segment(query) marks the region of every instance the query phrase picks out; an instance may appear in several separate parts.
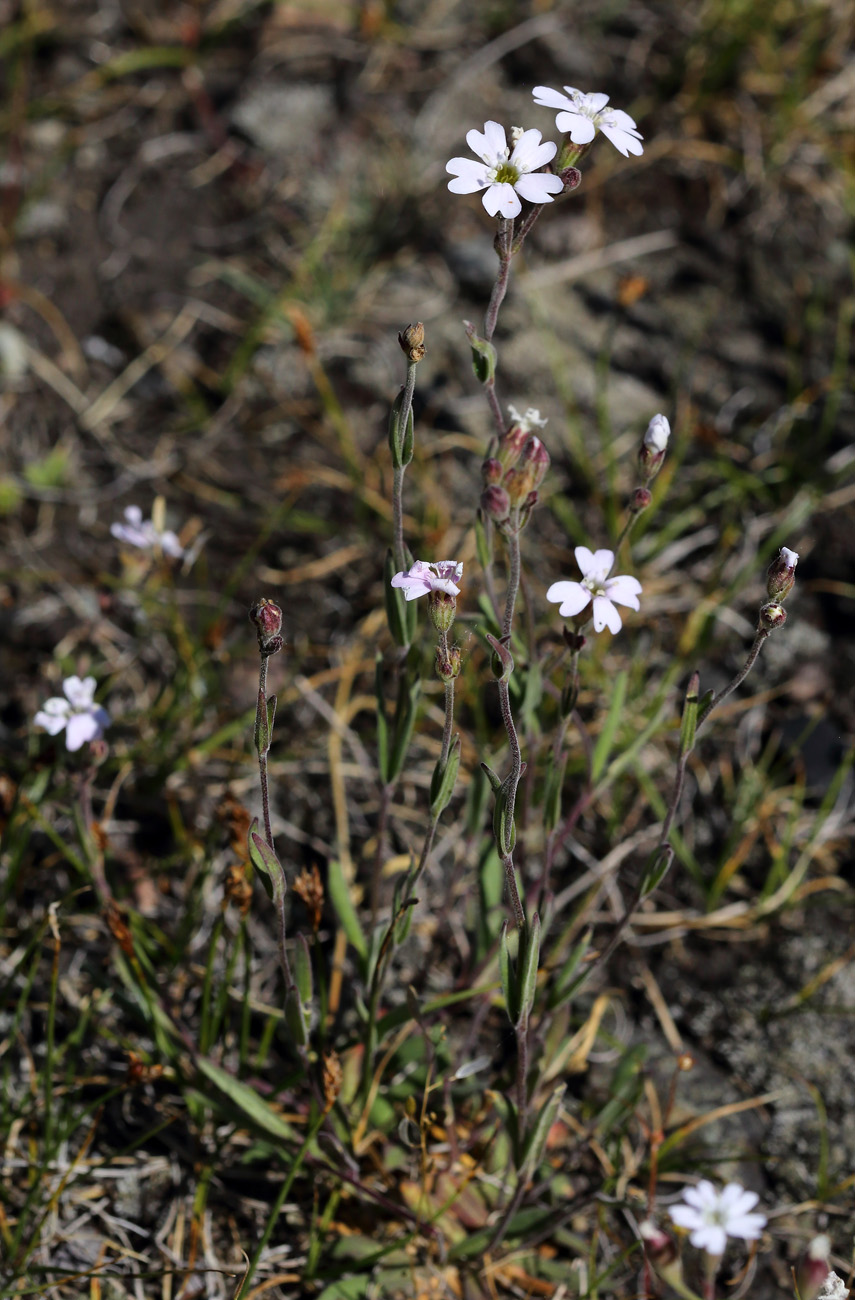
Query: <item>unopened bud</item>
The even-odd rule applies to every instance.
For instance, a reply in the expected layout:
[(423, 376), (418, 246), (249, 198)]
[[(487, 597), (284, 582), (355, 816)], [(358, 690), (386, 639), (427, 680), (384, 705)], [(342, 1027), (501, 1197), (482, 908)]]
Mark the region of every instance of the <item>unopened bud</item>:
[(533, 434), (524, 447), (518, 467), (530, 477), (529, 492), (533, 492), (538, 489), (550, 465), (550, 456), (542, 440)]
[(670, 1236), (650, 1220), (645, 1220), (638, 1226), (643, 1241), (646, 1258), (658, 1276), (674, 1290), (681, 1294), (685, 1294), (682, 1281), (682, 1264), (676, 1244)]
[(576, 189), (581, 184), (582, 174), (580, 170), (576, 167), (571, 165), (563, 168), (558, 174), (564, 186), (564, 193), (569, 193)]
[(633, 514), (637, 514), (648, 508), (652, 501), (652, 495), (649, 489), (645, 487), (640, 487), (635, 489), (630, 500), (629, 509)]
[(547, 419), (541, 417), (538, 409), (529, 407), (522, 416), (514, 406), (509, 404), (508, 408), (511, 418), (511, 423), (499, 443), (497, 456), (504, 469), (508, 469), (516, 464), (533, 430), (545, 426)]
[(425, 333), (424, 325), (420, 322), (408, 325), (398, 336), (399, 344), (410, 362), (417, 363), (424, 358), (426, 350), (424, 344)]
[(273, 602), (266, 598), (262, 598), (249, 610), (249, 617), (256, 629), (259, 647), (264, 656), (268, 656), (278, 652), (282, 648), (283, 640), (280, 634), (283, 616), (280, 608)]
[(493, 483), (485, 489), (481, 496), (480, 504), (484, 513), (495, 522), (499, 523), (503, 522), (508, 518), (510, 511), (510, 497), (505, 488)]
[(786, 611), (780, 603), (773, 601), (762, 606), (759, 613), (759, 624), (760, 628), (770, 632), (783, 626), (787, 617)]
[(504, 472), (503, 466), (499, 460), (495, 458), (487, 458), (482, 465), (482, 475), (486, 485), (491, 485), (500, 483), (502, 479)]
[(441, 632), (447, 632), (453, 624), (456, 612), (456, 596), (440, 590), (433, 590), (429, 593), (428, 602), (429, 614), (434, 627)]
[(447, 683), (456, 679), (460, 672), (461, 666), (461, 652), (459, 646), (453, 646), (445, 653), (439, 644), (436, 650), (436, 662), (435, 667), (437, 675), (443, 682)]
[(831, 1242), (827, 1235), (821, 1234), (810, 1242), (804, 1255), (799, 1263), (797, 1271), (798, 1289), (801, 1300), (816, 1300), (830, 1272), (829, 1261)]
[(767, 572), (767, 593), (774, 600), (784, 600), (794, 585), (795, 570), (799, 557), (797, 553), (785, 547), (780, 550), (778, 557), (772, 562)]
[(670, 434), (670, 425), (665, 415), (657, 414), (650, 422), (644, 436), (639, 452), (639, 466), (645, 484), (649, 483), (656, 475), (664, 462), (667, 445)]

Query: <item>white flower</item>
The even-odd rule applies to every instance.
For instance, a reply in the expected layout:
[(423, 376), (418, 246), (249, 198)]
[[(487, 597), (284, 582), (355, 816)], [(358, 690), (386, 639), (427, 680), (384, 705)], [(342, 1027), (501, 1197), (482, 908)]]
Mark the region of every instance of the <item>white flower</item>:
[(422, 561), (415, 561), (409, 571), (397, 573), (391, 579), (391, 586), (403, 589), (406, 601), (413, 600), (432, 591), (439, 591), (456, 597), (459, 593), (459, 587), (455, 585), (462, 575), (463, 562), (445, 561), (432, 564)]
[(668, 419), (663, 414), (657, 414), (650, 421), (643, 439), (643, 445), (656, 454), (665, 452), (671, 432)]
[(512, 404), (508, 404), (508, 410), (512, 422), (525, 432), (529, 432), (535, 428), (543, 428), (548, 422), (548, 417), (541, 417), (539, 409), (529, 407), (522, 416)]
[(564, 87), (565, 94), (545, 86), (536, 86), (532, 92), (535, 102), (540, 105), (561, 110), (556, 117), (556, 129), (569, 134), (575, 144), (589, 144), (593, 139), (598, 128), (623, 155), (641, 155), (643, 151), (642, 138), (633, 118), (622, 110), (606, 107), (610, 96), (600, 93), (585, 93), (568, 86)]
[(159, 530), (153, 519), (144, 521), (140, 507), (132, 505), (126, 508), (124, 512), (125, 523), (115, 522), (111, 525), (110, 532), (115, 538), (132, 546), (151, 551), (159, 550), (174, 558), (181, 558), (185, 553), (175, 533), (169, 530)]
[(849, 1295), (849, 1290), (844, 1280), (834, 1271), (830, 1271), (825, 1279), (816, 1300), (846, 1300)]
[(551, 203), (553, 195), (563, 191), (563, 183), (557, 176), (537, 171), (554, 158), (558, 147), (552, 142), (541, 143), (541, 132), (535, 129), (525, 130), (519, 135), (510, 157), (504, 128), (498, 123), (490, 120), (484, 124), (484, 133), (472, 129), (466, 135), (467, 144), (481, 161), (477, 162), (463, 157), (451, 158), (445, 169), (455, 177), (447, 183), (450, 192), (466, 194), (486, 189), (482, 202), (491, 217), (499, 214), (506, 218), (515, 218), (521, 211), (520, 196), (532, 203)]
[(53, 697), (47, 700), (43, 708), (35, 715), (34, 724), (42, 727), (53, 737), (65, 728), (67, 749), (72, 752), (79, 750), (83, 744), (100, 738), (111, 717), (106, 709), (94, 703), (96, 680), (92, 675), (81, 680), (78, 676), (70, 676), (63, 681), (64, 697)]
[(782, 547), (780, 551), (780, 556), (784, 561), (788, 569), (792, 569), (794, 570), (798, 562), (799, 554), (785, 547)]
[(560, 581), (551, 585), (546, 593), (548, 601), (560, 603), (559, 614), (565, 618), (577, 615), (593, 600), (593, 620), (595, 631), (600, 632), (607, 626), (612, 633), (617, 633), (622, 627), (621, 617), (613, 602), (639, 610), (638, 596), (642, 590), (641, 584), (633, 577), (625, 575), (608, 578), (616, 556), (610, 550), (602, 549), (592, 553), (588, 547), (578, 546), (575, 550), (575, 557), (583, 576), (582, 582)]
[(739, 1183), (730, 1183), (720, 1191), (708, 1180), (701, 1180), (696, 1187), (688, 1187), (683, 1194), (685, 1203), (672, 1207), (669, 1212), (674, 1224), (690, 1231), (690, 1242), (710, 1255), (721, 1256), (724, 1252), (728, 1237), (752, 1240), (758, 1239), (767, 1220), (762, 1213), (750, 1213), (758, 1200), (757, 1193), (746, 1191)]

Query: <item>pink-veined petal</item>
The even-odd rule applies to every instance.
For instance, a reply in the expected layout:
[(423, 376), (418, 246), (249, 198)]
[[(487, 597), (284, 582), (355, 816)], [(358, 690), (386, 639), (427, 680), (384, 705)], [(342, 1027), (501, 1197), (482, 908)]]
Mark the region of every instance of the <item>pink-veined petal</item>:
[(535, 86), (532, 92), (535, 102), (539, 105), (556, 109), (568, 109), (572, 107), (572, 100), (561, 92), (546, 86)]
[(102, 732), (97, 718), (90, 713), (74, 714), (68, 721), (66, 728), (66, 748), (71, 752), (79, 750), (83, 744), (97, 738)]
[(451, 159), (446, 165), (446, 170), (456, 178), (448, 182), (448, 190), (457, 193), (474, 193), (484, 188), (491, 183), (486, 169), (483, 163), (461, 157)]
[(604, 587), (606, 597), (611, 600), (635, 610), (639, 610), (638, 596), (642, 590), (641, 584), (635, 578), (628, 575), (620, 575), (605, 582)]
[(590, 592), (578, 582), (566, 580), (562, 580), (551, 585), (546, 594), (547, 600), (553, 603), (560, 603), (559, 614), (563, 618), (573, 617), (582, 611), (587, 605), (591, 598)]
[(506, 218), (516, 217), (522, 210), (520, 201), (512, 185), (506, 182), (492, 184), (486, 191), (482, 200), (484, 207), (491, 216), (501, 215)]
[(563, 191), (563, 184), (559, 178), (547, 173), (538, 173), (527, 175), (521, 175), (514, 185), (516, 192), (528, 201), (534, 203), (553, 202), (553, 196)]
[(577, 144), (588, 143), (593, 140), (596, 132), (596, 127), (591, 119), (575, 111), (559, 113), (556, 118), (556, 125), (557, 129), (570, 135), (572, 141)]
[(614, 634), (620, 631), (622, 624), (619, 612), (609, 599), (603, 596), (595, 596), (593, 600), (593, 619), (595, 630), (600, 633), (606, 626)]

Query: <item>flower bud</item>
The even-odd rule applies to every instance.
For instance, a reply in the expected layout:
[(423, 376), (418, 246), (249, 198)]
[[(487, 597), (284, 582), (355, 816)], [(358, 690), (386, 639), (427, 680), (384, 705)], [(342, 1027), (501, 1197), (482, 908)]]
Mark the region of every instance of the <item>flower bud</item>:
[(438, 632), (447, 632), (453, 624), (456, 612), (456, 596), (440, 590), (431, 590), (428, 599), (429, 614), (434, 627)]
[(797, 1271), (798, 1289), (801, 1300), (816, 1300), (829, 1274), (829, 1257), (831, 1249), (831, 1241), (827, 1235), (821, 1233), (810, 1242), (804, 1255), (799, 1263)]
[(767, 572), (767, 593), (774, 600), (784, 600), (793, 587), (796, 566), (799, 558), (798, 554), (785, 547), (780, 550), (778, 557), (772, 563)]
[(679, 1290), (682, 1278), (682, 1267), (676, 1244), (670, 1236), (650, 1220), (645, 1220), (638, 1226), (644, 1245), (646, 1258), (657, 1274), (676, 1290)]
[(547, 423), (547, 419), (541, 417), (538, 409), (529, 407), (522, 416), (512, 404), (508, 408), (511, 418), (511, 423), (499, 443), (497, 456), (504, 469), (508, 469), (515, 465), (520, 457), (533, 429), (542, 427)]
[(780, 603), (773, 601), (762, 606), (759, 613), (759, 628), (770, 632), (783, 626), (787, 617), (786, 611)]
[(645, 433), (639, 453), (639, 466), (645, 484), (649, 483), (659, 471), (664, 460), (668, 441), (670, 434), (670, 425), (666, 417), (661, 414), (656, 414), (651, 420)]
[(494, 484), (487, 487), (482, 494), (480, 504), (484, 513), (495, 522), (499, 523), (503, 522), (508, 518), (510, 511), (510, 497), (504, 487)]
[(652, 501), (652, 495), (649, 489), (645, 487), (640, 487), (635, 489), (630, 500), (629, 509), (634, 514), (638, 514), (648, 507)]
[(529, 476), (529, 493), (536, 491), (542, 482), (550, 464), (550, 456), (543, 442), (536, 435), (532, 435), (524, 447), (519, 466), (521, 470)]
[(424, 344), (425, 333), (424, 326), (421, 322), (408, 325), (398, 336), (398, 341), (409, 362), (416, 363), (424, 358), (426, 350)]
[(499, 460), (495, 458), (487, 458), (482, 465), (482, 474), (485, 484), (490, 485), (497, 484), (501, 482), (504, 472), (503, 466)]
[(564, 193), (569, 193), (576, 189), (581, 184), (582, 174), (580, 170), (574, 166), (565, 166), (558, 174), (564, 185)]
[(461, 663), (461, 652), (459, 646), (451, 646), (445, 654), (441, 645), (437, 645), (435, 669), (438, 677), (445, 683), (455, 680), (460, 673)]
[(281, 609), (273, 602), (266, 598), (262, 598), (249, 610), (249, 617), (256, 629), (259, 647), (263, 655), (268, 656), (277, 652), (281, 649), (284, 642), (280, 632), (283, 617)]

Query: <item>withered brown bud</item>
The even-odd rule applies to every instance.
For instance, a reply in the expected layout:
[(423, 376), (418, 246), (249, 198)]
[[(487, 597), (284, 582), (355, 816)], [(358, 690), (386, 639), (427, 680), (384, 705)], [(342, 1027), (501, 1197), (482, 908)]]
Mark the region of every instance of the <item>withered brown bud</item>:
[(558, 173), (559, 177), (564, 185), (564, 193), (568, 193), (576, 189), (581, 184), (582, 174), (580, 170), (573, 166), (568, 166)]
[(343, 1073), (341, 1063), (335, 1051), (331, 1050), (324, 1053), (322, 1069), (322, 1087), (326, 1110), (329, 1111), (335, 1103), (343, 1085)]
[(634, 513), (639, 513), (648, 507), (652, 501), (652, 495), (649, 489), (645, 487), (638, 487), (633, 493), (630, 502), (630, 510)]
[(293, 886), (294, 892), (303, 900), (308, 912), (313, 932), (317, 933), (320, 926), (324, 901), (324, 890), (319, 870), (316, 864), (312, 864), (312, 868), (303, 868), (295, 879)]
[(408, 325), (398, 336), (399, 344), (410, 362), (417, 363), (424, 358), (426, 351), (424, 344), (425, 333), (424, 326), (421, 322)]

